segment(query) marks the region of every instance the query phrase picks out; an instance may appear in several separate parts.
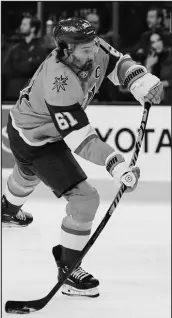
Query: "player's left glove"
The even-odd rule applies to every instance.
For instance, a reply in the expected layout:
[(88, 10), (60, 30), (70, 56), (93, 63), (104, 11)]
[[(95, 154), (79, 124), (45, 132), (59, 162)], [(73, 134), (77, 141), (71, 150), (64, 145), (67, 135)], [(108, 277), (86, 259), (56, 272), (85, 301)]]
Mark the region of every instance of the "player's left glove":
[(135, 167), (129, 168), (122, 155), (120, 154), (113, 153), (107, 157), (106, 162), (106, 168), (107, 170), (111, 175), (114, 179), (117, 186), (118, 187), (120, 187), (122, 184), (123, 182), (126, 186), (126, 192), (130, 192), (136, 189), (138, 182), (139, 177), (140, 179), (140, 169), (137, 167)]
[[(151, 104), (158, 104), (161, 102), (163, 94), (163, 85), (159, 78), (152, 74), (147, 72), (146, 68), (140, 65), (131, 69), (132, 70), (129, 69), (126, 75), (126, 79), (125, 79), (128, 88), (135, 98), (137, 100), (144, 106), (144, 102), (148, 102)], [(140, 70), (140, 75), (139, 73)]]

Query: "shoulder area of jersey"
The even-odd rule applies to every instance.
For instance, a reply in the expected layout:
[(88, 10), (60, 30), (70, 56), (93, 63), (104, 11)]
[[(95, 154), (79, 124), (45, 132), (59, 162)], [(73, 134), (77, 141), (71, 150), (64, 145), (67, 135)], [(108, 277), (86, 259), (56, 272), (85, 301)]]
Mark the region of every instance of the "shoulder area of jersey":
[(46, 75), (44, 78), (44, 96), (48, 103), (52, 105), (67, 106), (71, 103), (72, 104), (78, 102), (81, 98), (83, 93), (78, 79), (72, 70), (64, 64), (60, 62), (56, 62), (53, 60), (47, 65)]
[(112, 55), (118, 58), (122, 57), (123, 54), (115, 49), (115, 48), (110, 45), (104, 40), (101, 38), (99, 38), (100, 42), (100, 47), (102, 47), (107, 53)]

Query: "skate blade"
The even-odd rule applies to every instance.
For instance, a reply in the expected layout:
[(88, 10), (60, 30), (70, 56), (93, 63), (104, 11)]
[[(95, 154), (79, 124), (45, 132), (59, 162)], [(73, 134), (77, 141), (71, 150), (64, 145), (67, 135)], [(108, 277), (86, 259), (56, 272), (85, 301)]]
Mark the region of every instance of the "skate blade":
[(27, 227), (28, 225), (29, 224), (24, 225), (26, 224), (21, 224), (23, 225), (16, 223), (10, 223), (2, 222), (2, 228), (16, 228)]
[(62, 292), (63, 295), (74, 296), (85, 297), (89, 297), (94, 298), (99, 296), (100, 295), (97, 287), (86, 290), (81, 290), (77, 289), (72, 286), (71, 286), (64, 284), (61, 292)]

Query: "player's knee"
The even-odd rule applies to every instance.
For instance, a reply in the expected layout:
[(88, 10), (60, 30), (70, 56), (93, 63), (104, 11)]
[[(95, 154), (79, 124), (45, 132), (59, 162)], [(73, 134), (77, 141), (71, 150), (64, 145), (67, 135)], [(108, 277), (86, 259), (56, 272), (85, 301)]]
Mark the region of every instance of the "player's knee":
[(94, 219), (96, 213), (99, 206), (99, 201), (100, 203), (99, 196), (97, 190), (89, 185), (85, 187), (85, 191), (72, 195), (68, 198), (68, 202), (66, 210), (68, 215), (72, 215), (72, 216), (75, 220), (79, 222), (84, 223), (92, 222)]
[(94, 188), (93, 187), (89, 194), (85, 197), (85, 199), (82, 204), (83, 208), (81, 210), (82, 212), (80, 214), (83, 221), (84, 222), (90, 222), (94, 220), (97, 210), (99, 206), (100, 198), (99, 200), (99, 195), (96, 189)]

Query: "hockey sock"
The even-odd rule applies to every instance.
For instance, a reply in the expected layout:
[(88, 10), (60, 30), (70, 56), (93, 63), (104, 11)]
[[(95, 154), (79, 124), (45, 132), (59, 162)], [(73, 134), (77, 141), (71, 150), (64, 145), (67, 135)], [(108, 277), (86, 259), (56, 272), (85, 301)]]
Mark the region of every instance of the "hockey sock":
[(78, 256), (88, 242), (90, 235), (93, 221), (97, 210), (99, 205), (99, 197), (97, 191), (86, 182), (85, 181), (80, 183), (65, 194), (65, 197), (68, 202), (66, 208), (66, 212), (67, 216), (63, 220), (62, 225), (61, 236), (62, 256), (62, 260), (63, 262), (71, 265)]
[(26, 202), (28, 195), (23, 197), (21, 196), (14, 195), (9, 189), (8, 184), (7, 184), (4, 195), (9, 204), (16, 206), (19, 206), (20, 207)]
[(5, 192), (4, 194), (8, 202), (16, 206), (20, 206), (21, 207), (26, 201), (29, 195), (34, 191), (35, 187), (39, 184), (40, 180), (34, 175), (27, 175), (19, 169), (19, 168), (15, 163), (12, 174), (8, 177), (7, 185), (6, 186)]
[[(88, 241), (91, 231), (92, 230), (87, 227), (91, 227), (90, 221), (88, 224), (83, 225), (79, 227), (74, 224), (74, 220), (72, 223), (72, 218), (67, 217), (65, 217), (62, 224), (61, 237), (62, 253), (61, 262), (67, 266), (71, 266), (72, 264), (79, 255), (81, 251), (84, 247)], [(70, 222), (70, 226), (69, 228), (69, 224)]]

